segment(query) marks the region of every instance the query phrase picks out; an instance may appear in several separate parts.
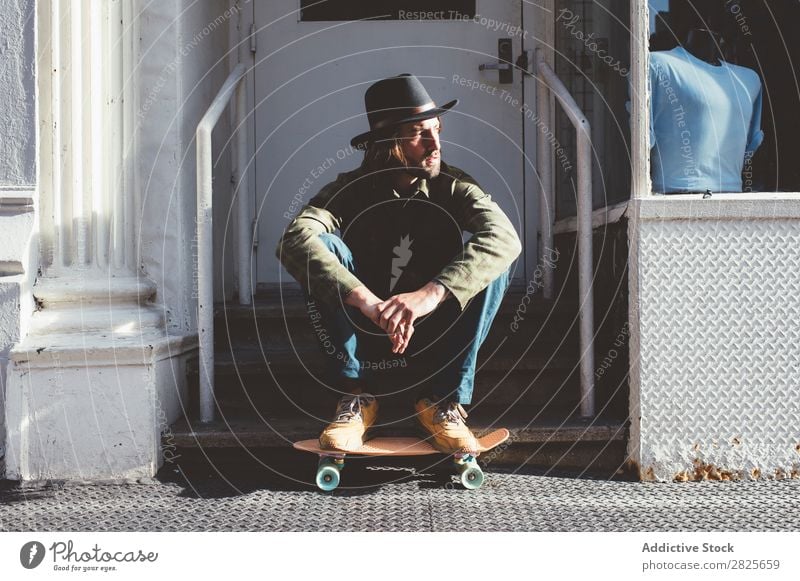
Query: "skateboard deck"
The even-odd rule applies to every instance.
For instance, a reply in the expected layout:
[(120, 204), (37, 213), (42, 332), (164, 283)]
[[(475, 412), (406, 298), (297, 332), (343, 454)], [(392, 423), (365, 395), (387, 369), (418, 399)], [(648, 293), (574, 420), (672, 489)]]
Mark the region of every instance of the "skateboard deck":
[[(346, 451), (321, 449), (317, 439), (302, 440), (294, 443), (294, 449), (317, 454), (320, 458), (316, 481), (318, 487), (326, 491), (334, 490), (340, 482), (340, 474), (346, 456), (417, 456), (443, 453), (435, 448), (428, 441), (413, 437), (378, 437), (369, 440), (357, 449)], [(478, 449), (475, 454), (457, 453), (452, 455), (464, 486), (471, 489), (479, 488), (484, 479), (483, 473), (475, 458), (479, 454), (487, 451), (505, 442), (510, 436), (508, 429), (502, 428), (493, 431), (478, 439)]]
[[(296, 449), (317, 454), (333, 456), (343, 455), (384, 456), (412, 456), (442, 453), (431, 445), (428, 441), (413, 437), (377, 437), (364, 443), (360, 448), (348, 451), (331, 450), (320, 448), (318, 439), (312, 439), (299, 441), (292, 444)], [(510, 434), (507, 429), (503, 428), (494, 431), (478, 439), (478, 453), (488, 451), (507, 440)]]

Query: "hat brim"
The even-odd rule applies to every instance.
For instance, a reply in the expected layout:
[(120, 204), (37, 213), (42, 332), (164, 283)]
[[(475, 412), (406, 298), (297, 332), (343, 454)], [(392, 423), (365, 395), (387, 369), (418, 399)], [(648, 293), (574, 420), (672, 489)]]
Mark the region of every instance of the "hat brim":
[(358, 135), (351, 140), (351, 146), (358, 148), (362, 148), (377, 135), (385, 135), (387, 129), (407, 123), (420, 121), (440, 116), (446, 113), (458, 104), (458, 99), (455, 99), (439, 107), (433, 108), (418, 114), (413, 115), (400, 119), (385, 127), (375, 130), (371, 130)]

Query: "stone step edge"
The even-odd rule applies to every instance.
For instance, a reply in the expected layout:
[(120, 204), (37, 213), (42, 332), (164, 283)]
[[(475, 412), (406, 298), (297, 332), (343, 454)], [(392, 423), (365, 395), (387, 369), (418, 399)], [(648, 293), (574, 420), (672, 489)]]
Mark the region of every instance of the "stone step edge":
[[(297, 318), (307, 316), (307, 309), (305, 300), (302, 295), (291, 294), (281, 299), (280, 295), (257, 296), (251, 305), (240, 305), (235, 301), (215, 303), (214, 308), (215, 317), (223, 319), (228, 318), (236, 320), (252, 318), (255, 314), (256, 318)], [(515, 291), (506, 294), (501, 305), (499, 314), (508, 315), (524, 309), (526, 314), (540, 317), (550, 314), (555, 318), (560, 318), (572, 315), (577, 318), (578, 314), (577, 306), (571, 303), (559, 303), (552, 299), (544, 299), (535, 294), (527, 296), (531, 299), (521, 306), (523, 299), (527, 294), (523, 291)]]
[[(305, 357), (302, 361), (296, 352), (288, 351), (267, 351), (262, 354), (253, 350), (242, 352), (240, 356), (233, 360), (229, 351), (215, 352), (215, 373), (228, 375), (233, 374), (262, 372), (268, 368), (275, 370), (304, 372), (306, 366), (313, 371), (324, 371), (326, 361), (318, 348), (310, 352), (298, 352)], [(577, 358), (566, 354), (541, 353), (532, 347), (528, 353), (521, 357), (498, 355), (493, 356), (490, 352), (479, 352), (476, 371), (504, 371), (509, 370), (515, 372), (533, 371), (566, 370), (573, 372), (578, 368)], [(187, 363), (187, 373), (197, 375), (199, 368), (199, 358), (191, 358)]]
[[(162, 442), (172, 448), (290, 448), (293, 442), (316, 437), (311, 420), (293, 419), (273, 420), (268, 424), (259, 420), (218, 420), (207, 423), (182, 419), (172, 425)], [(625, 441), (627, 437), (627, 427), (625, 423), (606, 420), (572, 420), (560, 423), (554, 422), (528, 425), (518, 420), (484, 426), (476, 421), (470, 426), (476, 434), (482, 434), (499, 427), (507, 427), (511, 433), (510, 444), (552, 444)]]

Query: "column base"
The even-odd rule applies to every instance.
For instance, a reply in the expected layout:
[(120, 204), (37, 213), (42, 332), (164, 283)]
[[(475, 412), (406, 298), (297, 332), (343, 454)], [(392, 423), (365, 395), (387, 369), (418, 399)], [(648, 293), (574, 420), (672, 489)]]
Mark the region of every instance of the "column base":
[(162, 434), (168, 433), (170, 426), (182, 413), (187, 401), (185, 363), (188, 356), (197, 351), (196, 336), (141, 336), (101, 344), (89, 337), (73, 337), (75, 348), (50, 349), (45, 346), (19, 345), (11, 353), (6, 392), (6, 479), (29, 481), (56, 480), (114, 481), (153, 477), (171, 451), (161, 446)]
[(41, 300), (49, 291), (33, 293), (45, 308), (33, 315), (31, 332), (10, 351), (6, 380), (5, 425), (5, 477), (12, 480), (33, 481), (131, 481), (154, 476), (171, 451), (162, 446), (162, 433), (168, 435), (171, 424), (182, 415), (187, 403), (185, 363), (197, 350), (197, 335), (168, 335), (163, 327), (161, 314), (156, 306), (121, 300), (111, 283), (111, 296), (106, 295), (104, 304), (83, 294), (85, 302)]

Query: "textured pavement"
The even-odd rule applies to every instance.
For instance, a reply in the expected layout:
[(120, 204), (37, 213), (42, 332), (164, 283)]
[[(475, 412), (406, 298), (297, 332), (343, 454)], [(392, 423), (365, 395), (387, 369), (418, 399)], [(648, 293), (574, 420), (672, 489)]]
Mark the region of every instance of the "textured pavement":
[(449, 466), (409, 458), (403, 461), (351, 463), (342, 473), (342, 486), (332, 493), (321, 493), (311, 485), (316, 459), (294, 456), (268, 464), (216, 461), (165, 467), (156, 479), (145, 483), (117, 485), (54, 485), (22, 488), (11, 482), (0, 483), (0, 530), (7, 531), (800, 531), (800, 480), (743, 482), (645, 483), (556, 476), (528, 470), (499, 469), (490, 472), (484, 487), (477, 491), (465, 491), (451, 479)]

